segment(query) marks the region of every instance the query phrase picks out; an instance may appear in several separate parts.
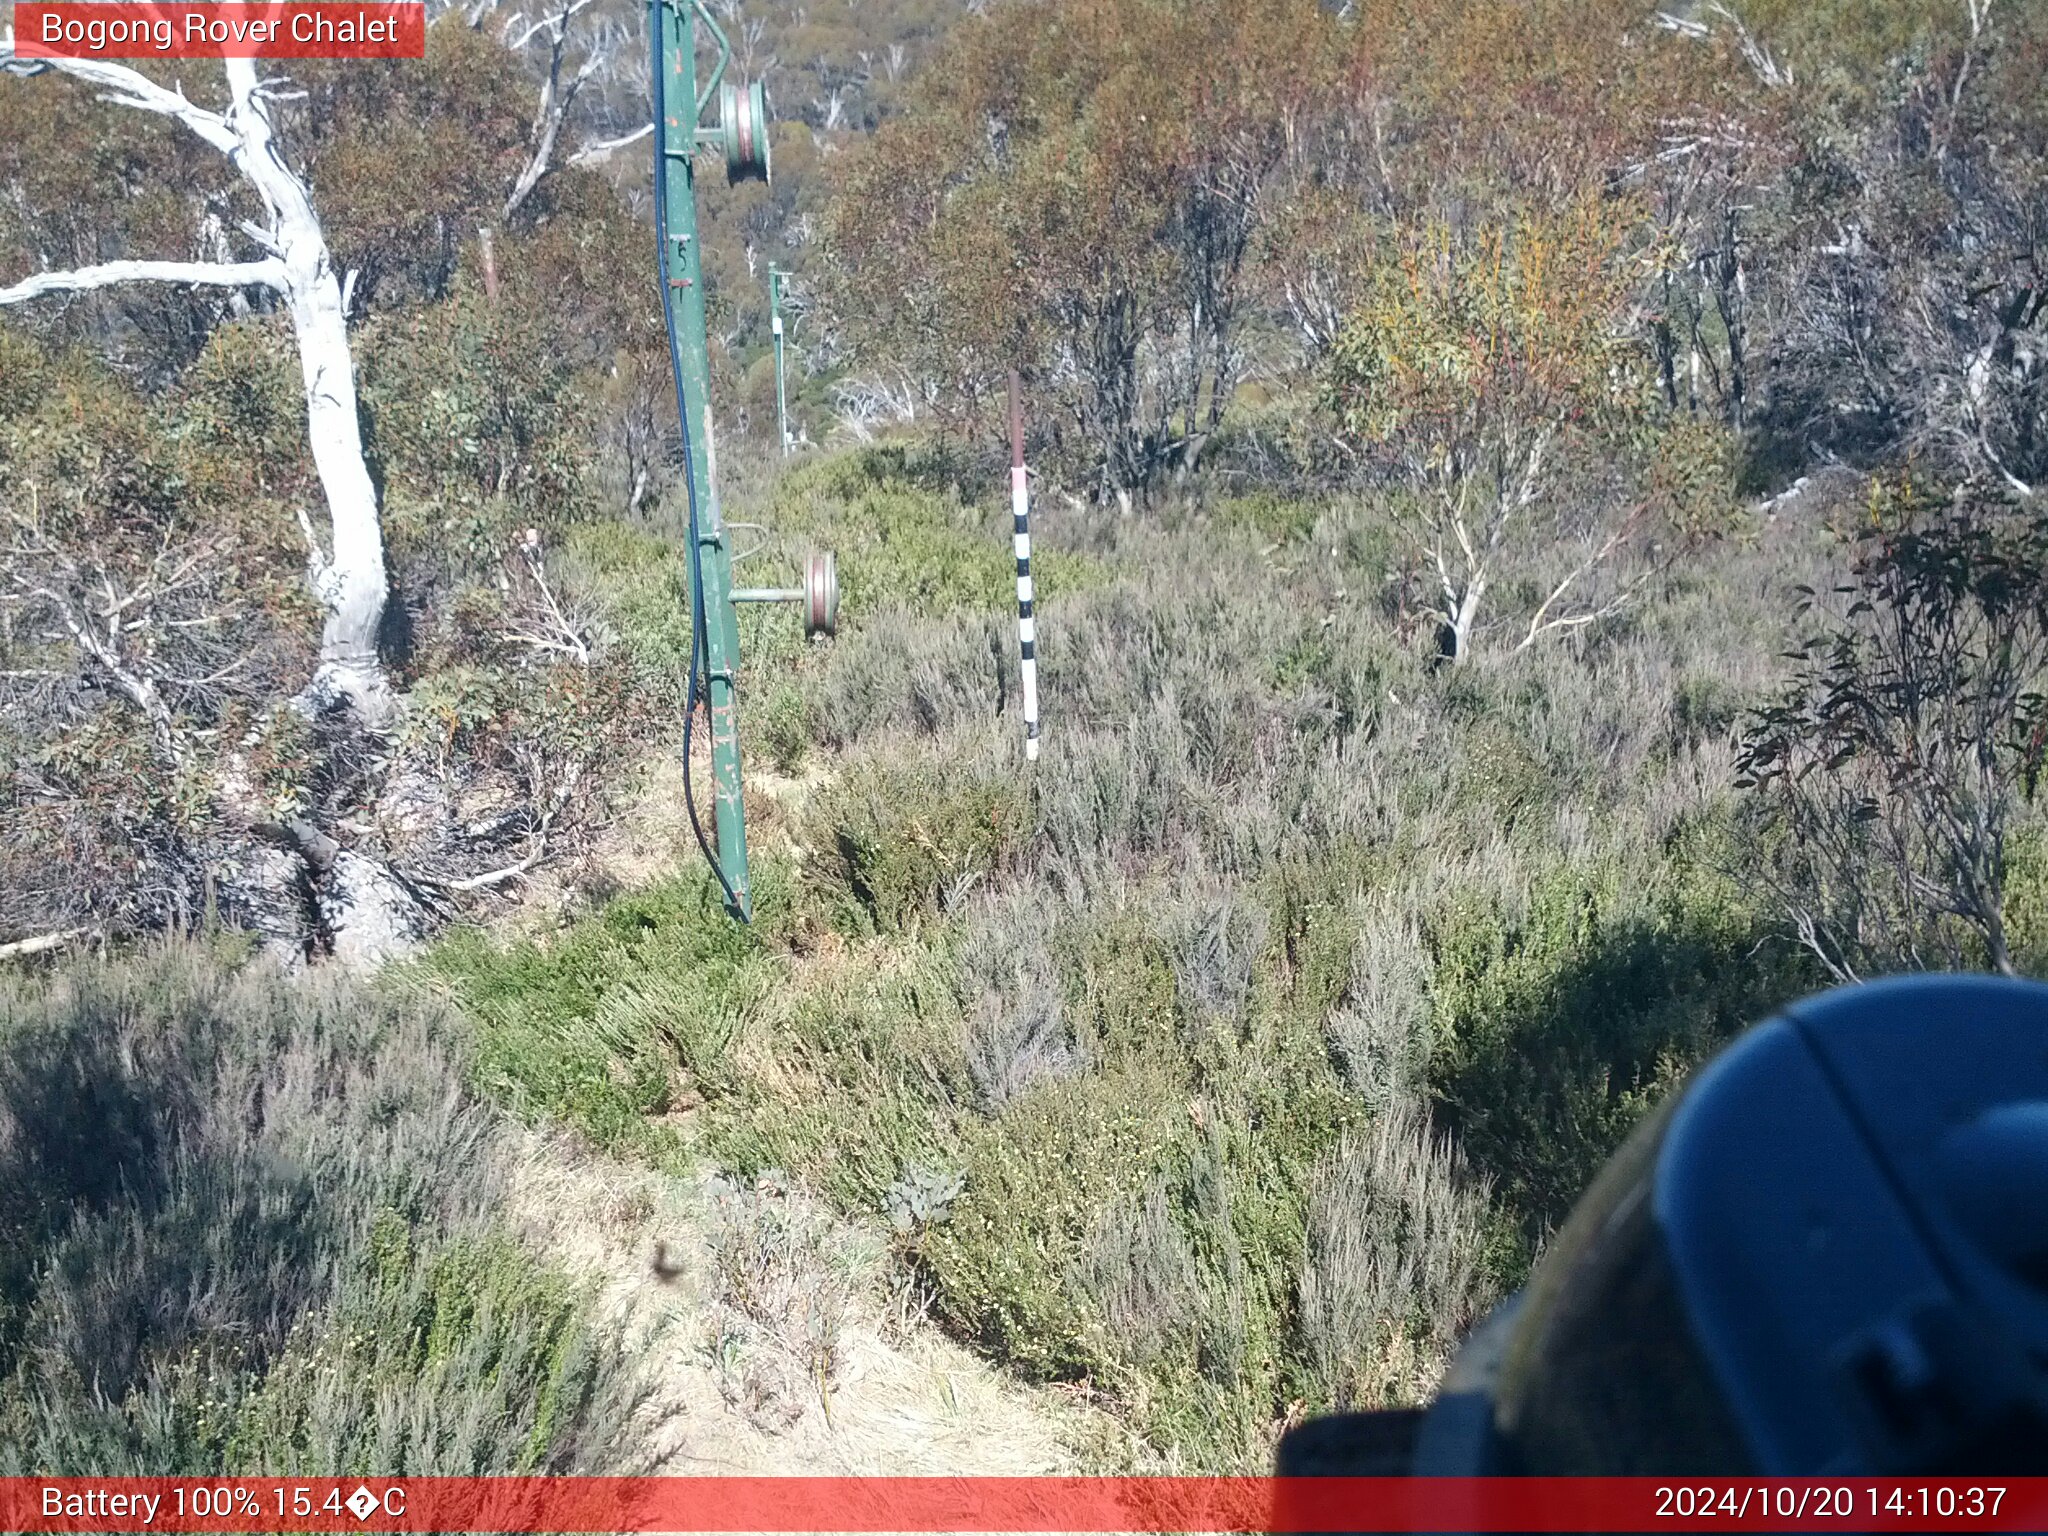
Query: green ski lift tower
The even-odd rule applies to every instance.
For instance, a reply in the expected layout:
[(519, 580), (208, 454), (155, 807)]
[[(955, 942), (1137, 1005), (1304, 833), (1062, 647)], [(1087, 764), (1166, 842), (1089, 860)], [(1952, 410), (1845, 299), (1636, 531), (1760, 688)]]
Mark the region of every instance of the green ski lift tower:
[[(718, 499), (701, 254), (698, 236), (695, 179), (700, 149), (722, 155), (728, 182), (770, 178), (768, 122), (763, 84), (726, 81), (732, 49), (703, 0), (651, 0), (649, 13), (655, 146), (655, 213), (660, 252), (661, 293), (682, 428), (689, 508), (688, 559), (693, 630), (684, 740), (686, 798), (692, 826), (734, 916), (745, 922), (753, 913), (743, 803), (739, 718), (739, 602), (799, 603), (807, 636), (835, 632), (838, 597), (836, 570), (830, 554), (812, 554), (800, 587), (735, 589), (731, 530)], [(689, 757), (698, 699), (707, 703), (710, 730), (715, 838), (708, 839), (697, 816)], [(716, 57), (702, 86), (697, 79), (698, 26)], [(717, 123), (706, 127), (706, 111), (717, 101)]]

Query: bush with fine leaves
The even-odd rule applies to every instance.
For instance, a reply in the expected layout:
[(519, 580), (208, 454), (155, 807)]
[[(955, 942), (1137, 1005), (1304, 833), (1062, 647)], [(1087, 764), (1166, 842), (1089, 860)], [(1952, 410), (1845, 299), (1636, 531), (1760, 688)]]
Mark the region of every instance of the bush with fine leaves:
[(139, 1475), (281, 1472), (473, 1475), (613, 1470), (634, 1460), (632, 1372), (591, 1326), (584, 1298), (499, 1225), (510, 1147), (491, 1112), (470, 1100), (449, 1023), (439, 1011), (325, 983), (292, 983), (266, 965), (239, 968), (199, 948), (175, 947), (0, 988), (0, 1474)]
[(1869, 525), (1857, 536), (1847, 579), (1825, 595), (1805, 588), (1798, 612), (1810, 625), (1784, 692), (1757, 713), (1745, 738), (1740, 766), (1764, 831), (1768, 871), (1803, 941), (1838, 979), (1853, 979), (1881, 967), (2015, 969), (2004, 913), (2009, 848), (2048, 752), (2048, 518), (1999, 491), (1968, 484), (1943, 498), (1909, 483), (1873, 489)]

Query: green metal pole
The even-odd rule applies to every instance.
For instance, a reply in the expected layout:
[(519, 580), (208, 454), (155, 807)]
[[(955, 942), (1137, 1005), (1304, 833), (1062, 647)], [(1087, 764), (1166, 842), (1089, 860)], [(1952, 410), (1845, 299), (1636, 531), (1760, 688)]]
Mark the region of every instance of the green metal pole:
[(664, 252), (665, 277), (675, 301), (688, 406), (685, 422), (699, 512), (698, 551), (702, 574), (713, 767), (716, 840), (719, 862), (735, 896), (735, 916), (751, 918), (751, 900), (743, 809), (736, 687), (739, 656), (737, 617), (731, 599), (731, 546), (719, 507), (710, 402), (706, 314), (697, 226), (694, 179), (700, 103), (695, 82), (695, 7), (690, 0), (653, 0), (668, 74), (665, 93), (666, 120), (658, 126), (669, 168), (667, 222), (672, 248)]
[(791, 450), (791, 441), (787, 420), (784, 350), (784, 324), (781, 312), (782, 279), (787, 275), (771, 264), (769, 268), (771, 307), (771, 327), (773, 343), (778, 415), (778, 427), (781, 450), (785, 457)]

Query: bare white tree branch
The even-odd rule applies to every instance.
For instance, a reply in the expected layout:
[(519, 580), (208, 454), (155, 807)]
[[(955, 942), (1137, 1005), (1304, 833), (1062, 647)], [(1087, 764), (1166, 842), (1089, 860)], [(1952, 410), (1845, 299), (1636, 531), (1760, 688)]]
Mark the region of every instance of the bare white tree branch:
[(542, 862), (548, 853), (546, 837), (543, 831), (534, 837), (529, 852), (514, 864), (496, 870), (461, 878), (448, 878), (426, 875), (416, 877), (423, 883), (448, 893), (463, 893), (489, 889), (515, 879), (523, 878)]
[(579, 167), (601, 163), (618, 150), (629, 146), (651, 135), (653, 131), (653, 124), (649, 123), (617, 137), (585, 144), (572, 153), (568, 160), (570, 164)]
[(1606, 602), (1575, 613), (1551, 617), (1551, 610), (1575, 584), (1616, 553), (1635, 533), (1646, 515), (1647, 506), (1639, 506), (1633, 511), (1556, 584), (1532, 617), (1525, 636), (1514, 648), (1516, 653), (1531, 648), (1545, 633), (1582, 627), (1610, 616), (1625, 606), (1633, 595), (1633, 585), (1628, 585)]
[(31, 957), (60, 949), (79, 939), (91, 934), (92, 930), (82, 927), (44, 933), (0, 945), (0, 962)]
[[(1704, 8), (1706, 14), (1717, 17), (1728, 24), (1745, 59), (1759, 80), (1768, 87), (1777, 88), (1789, 87), (1797, 83), (1792, 69), (1777, 59), (1750, 30), (1738, 12), (1717, 0)], [(1710, 23), (1661, 11), (1656, 18), (1657, 24), (1664, 29), (1695, 40), (1703, 40), (1712, 36), (1713, 29)], [(1972, 0), (1971, 8), (1974, 22), (1977, 9), (1977, 0)]]
[(161, 87), (134, 68), (107, 60), (79, 58), (20, 59), (15, 50), (15, 32), (11, 26), (0, 38), (0, 65), (20, 74), (50, 69), (101, 87), (101, 100), (176, 119), (223, 154), (233, 155), (238, 139), (226, 116), (191, 103), (181, 92)]
[[(545, 32), (552, 37), (559, 37), (564, 32), (566, 22), (590, 4), (592, 0), (575, 0), (575, 2), (558, 13), (531, 24), (516, 38), (508, 38), (507, 45), (514, 52), (522, 50), (537, 36)], [(516, 26), (521, 17), (515, 16), (507, 27)]]
[(501, 220), (509, 222), (553, 168), (562, 132), (583, 86), (608, 72), (617, 39), (615, 32), (602, 26), (584, 28), (582, 63), (572, 74), (565, 74), (564, 66), (573, 33), (572, 21), (592, 0), (574, 0), (570, 5), (516, 32), (522, 19), (516, 14), (505, 28), (507, 46), (514, 52), (522, 51), (537, 37), (546, 37), (550, 53), (531, 134), (532, 149), (501, 209)]
[(52, 293), (89, 291), (131, 281), (152, 281), (195, 286), (222, 287), (262, 286), (277, 289), (284, 285), (285, 268), (277, 259), (235, 263), (132, 260), (112, 262), (86, 268), (37, 274), (0, 290), (0, 305), (19, 303)]

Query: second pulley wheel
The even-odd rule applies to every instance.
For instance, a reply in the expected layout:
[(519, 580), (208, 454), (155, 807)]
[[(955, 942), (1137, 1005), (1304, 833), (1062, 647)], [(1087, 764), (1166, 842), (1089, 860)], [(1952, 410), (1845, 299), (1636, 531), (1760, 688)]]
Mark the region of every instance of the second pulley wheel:
[(807, 639), (822, 635), (829, 638), (836, 635), (836, 621), (839, 602), (839, 591), (835, 557), (829, 552), (812, 554), (807, 563), (804, 588), (804, 628)]
[(720, 125), (729, 184), (754, 179), (770, 181), (769, 127), (763, 82), (757, 81), (744, 85), (728, 82), (720, 86)]

